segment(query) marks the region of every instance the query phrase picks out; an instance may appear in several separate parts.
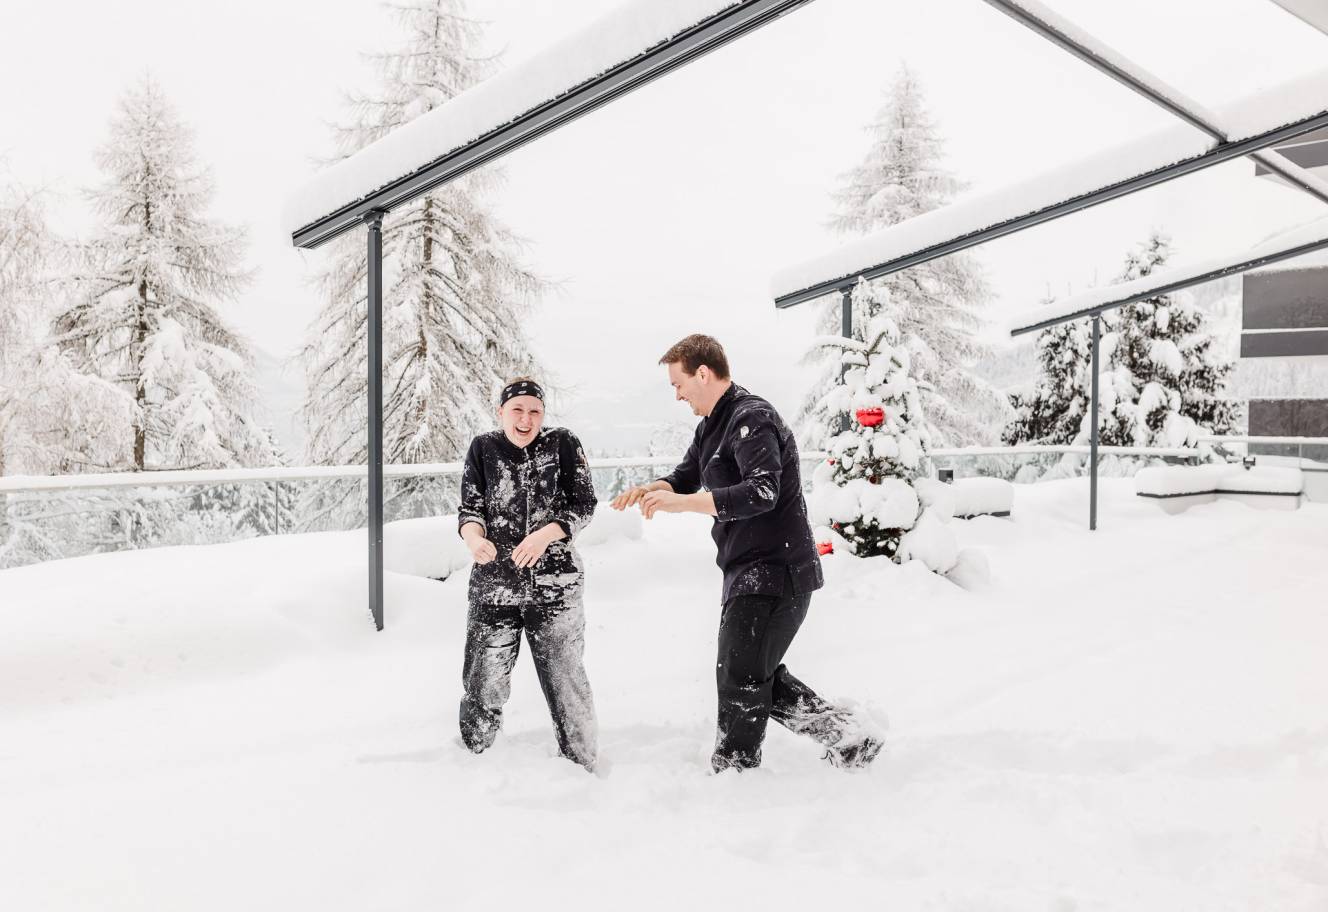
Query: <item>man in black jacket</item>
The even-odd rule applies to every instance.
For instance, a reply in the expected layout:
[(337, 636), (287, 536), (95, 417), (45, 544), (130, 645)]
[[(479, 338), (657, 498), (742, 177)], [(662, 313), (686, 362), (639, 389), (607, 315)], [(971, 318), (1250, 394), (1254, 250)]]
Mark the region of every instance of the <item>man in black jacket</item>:
[(502, 710), (510, 694), (510, 678), (524, 630), (553, 722), (561, 755), (593, 771), (597, 754), (597, 728), (592, 694), (583, 665), (584, 631), (583, 568), (572, 539), (594, 516), (595, 498), (589, 467), (578, 439), (565, 428), (543, 428), (544, 394), (538, 383), (521, 377), (503, 389), (498, 414), (502, 428), (473, 438), (463, 468), (458, 529), (475, 559), (471, 571), (460, 721), (462, 740), (476, 754), (492, 745), (501, 726)]
[(621, 494), (612, 505), (620, 510), (637, 503), (648, 520), (657, 512), (697, 512), (712, 516), (718, 566), (724, 571), (717, 671), (718, 721), (713, 770), (758, 767), (768, 717), (794, 731), (808, 735), (826, 748), (825, 758), (838, 767), (867, 766), (881, 750), (882, 740), (851, 712), (828, 703), (790, 673), (781, 660), (807, 614), (812, 592), (824, 584), (820, 564), (808, 522), (802, 490), (798, 452), (793, 436), (771, 404), (730, 381), (727, 359), (719, 342), (708, 336), (692, 334), (673, 346), (662, 358), (677, 399), (686, 401), (702, 419), (684, 459), (669, 476)]

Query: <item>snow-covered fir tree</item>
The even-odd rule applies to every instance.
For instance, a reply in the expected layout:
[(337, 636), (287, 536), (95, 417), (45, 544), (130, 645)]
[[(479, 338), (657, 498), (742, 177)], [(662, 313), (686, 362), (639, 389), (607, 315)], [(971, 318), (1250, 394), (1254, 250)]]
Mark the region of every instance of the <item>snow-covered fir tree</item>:
[(249, 279), (241, 266), (242, 231), (210, 219), (206, 212), (212, 193), (211, 178), (194, 156), (192, 136), (152, 78), (146, 78), (123, 94), (111, 122), (109, 138), (96, 155), (106, 181), (88, 195), (100, 222), (96, 235), (81, 247), (74, 301), (55, 318), (58, 344), (80, 372), (115, 385), (126, 403), (131, 421), (115, 433), (125, 448), (122, 457), (100, 469), (216, 468), (271, 465), (276, 458), (270, 441), (254, 418), (257, 407), (248, 345), (220, 314)]
[[(921, 395), (936, 444), (956, 446), (988, 443), (1009, 417), (1006, 397), (975, 374), (971, 367), (987, 351), (975, 335), (982, 325), (980, 314), (990, 295), (976, 260), (962, 253), (928, 262), (878, 280), (895, 307), (902, 345), (909, 351), (916, 375), (925, 382)], [(872, 143), (863, 161), (846, 174), (835, 198), (838, 209), (830, 225), (841, 234), (862, 234), (891, 226), (945, 205), (963, 186), (943, 165), (943, 141), (927, 109), (923, 89), (915, 74), (905, 66), (900, 69), (880, 110), (868, 128)], [(825, 365), (822, 376), (805, 401), (801, 422), (804, 439), (816, 447), (838, 430), (839, 417), (823, 409), (824, 393), (836, 380), (839, 364), (816, 345), (807, 358)], [(818, 331), (826, 336), (840, 332), (842, 306), (837, 298), (825, 303)], [(876, 314), (870, 309), (853, 313), (854, 336), (859, 342)]]
[[(1205, 315), (1184, 293), (1146, 299), (1103, 314), (1100, 348), (1099, 407), (1100, 442), (1106, 445), (1171, 447), (1193, 445), (1201, 433), (1230, 433), (1237, 417), (1236, 401), (1224, 397), (1225, 384), (1233, 365), (1216, 344)], [(1091, 380), (1091, 320), (1082, 320), (1053, 326), (1039, 335), (1040, 375), (1031, 390), (1011, 397), (1017, 417), (1004, 429), (1006, 443), (1075, 444), (1088, 442)], [(1166, 235), (1156, 232), (1129, 253), (1117, 281), (1126, 282), (1146, 276), (1166, 263), (1172, 252)]]
[[(1145, 299), (1121, 307), (1112, 320), (1114, 338), (1109, 358), (1116, 401), (1109, 420), (1103, 424), (1103, 442), (1137, 446), (1193, 446), (1200, 434), (1231, 432), (1237, 419), (1237, 403), (1224, 395), (1226, 381), (1234, 366), (1216, 345), (1206, 316), (1184, 292)], [(1141, 278), (1164, 266), (1172, 254), (1168, 236), (1154, 231), (1149, 238), (1129, 253), (1119, 281), (1126, 282)]]
[[(388, 463), (425, 463), (458, 460), (473, 435), (493, 427), (496, 394), (507, 379), (537, 372), (523, 325), (542, 282), (518, 261), (516, 239), (487, 209), (484, 198), (498, 174), (489, 167), (392, 211), (383, 224), (384, 288), (384, 457)], [(362, 231), (337, 241), (319, 281), (324, 304), (302, 353), (308, 391), (303, 413), (308, 430), (310, 460), (322, 464), (358, 464), (366, 462), (366, 263)], [(375, 90), (354, 99), (350, 121), (335, 132), (339, 154), (349, 155), (392, 130), (440, 106), (485, 76), (494, 61), (479, 54), (480, 25), (467, 15), (463, 0), (409, 0), (393, 5), (404, 33), (400, 46), (376, 56), (382, 76)], [(390, 484), (385, 494), (395, 515), (434, 513), (449, 506), (444, 488), (414, 480)], [(312, 512), (315, 525), (353, 523), (364, 516), (360, 499), (326, 493)]]
[(1057, 324), (1041, 332), (1036, 340), (1040, 372), (1031, 387), (1010, 394), (1015, 416), (1003, 431), (1002, 438), (1006, 444), (1070, 444), (1078, 437), (1084, 420), (1090, 409), (1091, 351), (1091, 320), (1082, 320)]
[[(884, 555), (900, 561), (916, 556), (939, 573), (951, 569), (958, 553), (952, 532), (944, 526), (951, 513), (928, 507), (937, 493), (929, 458), (930, 434), (910, 352), (903, 343), (886, 289), (860, 281), (853, 292), (854, 304), (875, 313), (863, 331), (867, 341), (830, 336), (820, 338), (819, 343), (835, 353), (843, 374), (824, 397), (823, 406), (833, 414), (847, 413), (855, 417), (847, 429), (833, 436), (827, 444), (828, 460), (815, 469), (808, 513), (813, 524), (831, 529), (854, 554), (864, 557)], [(822, 527), (817, 539), (835, 538)]]

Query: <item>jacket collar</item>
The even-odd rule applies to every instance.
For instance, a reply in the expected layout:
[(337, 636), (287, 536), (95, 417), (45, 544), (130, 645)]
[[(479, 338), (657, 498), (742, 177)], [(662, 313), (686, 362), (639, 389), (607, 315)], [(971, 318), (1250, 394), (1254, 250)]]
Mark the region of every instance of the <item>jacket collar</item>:
[(716, 403), (707, 419), (709, 421), (716, 421), (722, 418), (728, 410), (730, 410), (734, 402), (739, 396), (747, 395), (747, 391), (735, 383), (731, 383), (729, 387)]
[(501, 452), (510, 459), (517, 461), (526, 459), (531, 450), (544, 438), (548, 429), (543, 427), (533, 440), (524, 448), (515, 445), (508, 439), (504, 431), (500, 428), (496, 432), (499, 447)]

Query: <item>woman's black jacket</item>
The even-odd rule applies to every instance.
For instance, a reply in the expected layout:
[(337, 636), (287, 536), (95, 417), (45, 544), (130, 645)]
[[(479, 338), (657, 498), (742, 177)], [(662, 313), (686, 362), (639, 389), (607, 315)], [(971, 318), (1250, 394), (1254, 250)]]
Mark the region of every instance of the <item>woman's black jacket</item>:
[[(583, 567), (572, 542), (593, 516), (596, 500), (590, 470), (579, 440), (566, 428), (544, 428), (525, 449), (512, 444), (500, 429), (474, 438), (466, 455), (462, 477), (458, 530), (468, 522), (479, 523), (498, 552), (496, 560), (472, 566), (468, 596), (473, 604), (549, 606), (568, 603), (582, 597)], [(512, 551), (526, 536), (553, 521), (560, 525), (568, 537), (552, 543), (533, 568), (518, 569), (512, 561)]]

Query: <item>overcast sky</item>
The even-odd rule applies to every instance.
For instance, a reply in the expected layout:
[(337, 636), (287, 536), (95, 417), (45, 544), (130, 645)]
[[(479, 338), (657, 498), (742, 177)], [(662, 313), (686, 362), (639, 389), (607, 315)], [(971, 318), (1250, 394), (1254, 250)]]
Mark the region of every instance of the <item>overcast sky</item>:
[[(656, 358), (685, 332), (710, 331), (729, 347), (737, 379), (792, 411), (807, 378), (795, 365), (811, 330), (808, 308), (777, 314), (768, 296), (769, 275), (782, 265), (820, 253), (838, 242), (824, 227), (837, 178), (864, 154), (867, 124), (901, 59), (918, 71), (947, 142), (949, 166), (977, 190), (987, 190), (1171, 124), (1167, 116), (977, 0), (819, 0), (506, 158), (506, 184), (493, 201), (502, 218), (528, 241), (527, 261), (558, 285), (529, 327), (541, 354), (566, 389), (562, 418), (602, 426), (608, 413), (627, 426), (690, 417), (670, 401)], [(151, 72), (197, 134), (197, 150), (216, 178), (215, 216), (249, 226), (248, 258), (259, 278), (228, 316), (261, 347), (284, 357), (296, 346), (318, 304), (307, 280), (322, 254), (295, 252), (278, 225), (284, 194), (313, 171), (312, 159), (329, 151), (327, 123), (343, 116), (341, 92), (367, 86), (374, 76), (359, 54), (394, 42), (392, 18), (375, 3), (343, 0), (231, 0), (225, 5), (181, 0), (121, 0), (115, 3), (9, 4), (0, 63), (0, 152), (12, 177), (58, 193), (54, 216), (64, 231), (86, 230), (79, 190), (99, 180), (92, 158), (119, 93), (142, 73)], [(1126, 248), (1156, 226), (1172, 232), (1180, 261), (1210, 256), (1319, 214), (1314, 203), (1252, 174), (1252, 165), (1238, 161), (992, 244), (979, 252), (996, 291), (993, 318), (1026, 308), (1049, 290), (1061, 293), (1112, 277)], [(1310, 71), (1328, 57), (1328, 39), (1266, 0), (1051, 0), (1051, 5), (1208, 106)], [(616, 5), (618, 0), (471, 0), (472, 12), (488, 22), (488, 41), (510, 66)]]

